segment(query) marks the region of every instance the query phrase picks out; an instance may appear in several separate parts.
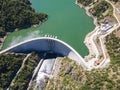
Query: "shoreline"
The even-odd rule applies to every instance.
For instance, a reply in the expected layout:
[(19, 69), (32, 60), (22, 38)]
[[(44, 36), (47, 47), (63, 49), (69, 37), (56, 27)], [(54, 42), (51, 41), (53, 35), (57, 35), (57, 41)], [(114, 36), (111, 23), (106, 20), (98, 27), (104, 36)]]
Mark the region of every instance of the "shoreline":
[[(116, 20), (118, 20), (115, 24), (114, 22), (112, 28), (108, 29), (110, 30), (105, 32), (107, 33), (103, 34), (101, 32), (101, 36), (99, 32), (101, 29), (100, 29), (101, 27), (102, 26), (97, 23), (98, 22), (97, 18), (92, 15), (89, 11), (91, 8), (91, 6), (88, 6), (86, 7), (81, 4), (77, 2), (77, 0), (76, 1), (76, 3), (79, 7), (85, 9), (87, 15), (92, 18), (95, 26), (96, 26), (94, 30), (88, 33), (85, 38), (84, 43), (88, 49), (89, 53), (89, 54), (84, 57), (84, 60), (88, 62), (88, 64), (91, 64), (93, 68), (100, 68), (98, 67), (102, 68), (106, 68), (106, 66), (108, 66), (110, 62), (110, 56), (109, 58), (107, 51), (105, 50), (107, 50), (105, 46), (107, 46), (103, 43), (106, 41), (104, 41), (106, 36), (113, 32), (115, 30), (120, 27), (120, 23), (117, 16), (116, 17), (115, 10), (116, 8), (114, 6), (110, 1), (106, 0), (105, 1), (110, 4), (111, 4), (113, 9), (113, 14), (112, 12), (113, 18), (114, 16)], [(94, 41), (94, 39), (97, 40), (97, 36), (98, 36), (98, 40), (100, 40), (100, 46), (97, 47), (97, 46)], [(99, 58), (101, 57), (101, 53), (102, 53), (102, 58), (104, 59)], [(98, 50), (101, 49), (101, 51)]]
[(88, 14), (86, 15), (93, 19), (93, 22), (95, 26), (95, 29), (98, 25), (97, 22), (97, 18), (91, 15), (91, 12), (90, 14), (89, 9), (92, 7), (86, 7), (81, 4), (76, 1), (78, 0), (76, 0), (75, 4), (79, 6), (79, 7), (84, 9), (86, 14)]
[(86, 14), (88, 14), (86, 15), (93, 19), (93, 22), (95, 26), (95, 28), (85, 36), (84, 43), (85, 45), (88, 49), (89, 54), (83, 57), (85, 61), (87, 58), (91, 58), (92, 55), (94, 55), (94, 53), (90, 46), (89, 45), (89, 39), (91, 35), (95, 32), (96, 28), (100, 27), (99, 26), (97, 23), (97, 18), (96, 18), (90, 14), (89, 9), (92, 7), (86, 7), (81, 4), (76, 1), (78, 0), (76, 0), (75, 4), (79, 6), (79, 7), (84, 9)]
[[(7, 37), (10, 33), (16, 32), (23, 29), (18, 28), (20, 29), (18, 29), (17, 27), (16, 30), (15, 28), (13, 32), (7, 32), (7, 34), (2, 38), (0, 38), (0, 42), (1, 40), (0, 45), (0, 51), (1, 51), (4, 44), (4, 42)], [(46, 21), (47, 21), (48, 18), (43, 19), (45, 20), (39, 22), (39, 24), (34, 24), (29, 27), (29, 28), (32, 27), (36, 28), (40, 26), (40, 25)]]

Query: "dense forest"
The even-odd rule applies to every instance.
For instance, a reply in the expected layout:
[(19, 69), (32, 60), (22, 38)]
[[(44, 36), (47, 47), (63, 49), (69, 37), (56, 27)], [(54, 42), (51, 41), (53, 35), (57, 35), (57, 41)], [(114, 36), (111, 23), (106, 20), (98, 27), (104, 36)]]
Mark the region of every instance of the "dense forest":
[(116, 64), (112, 64), (108, 67), (110, 68), (104, 69), (97, 69), (90, 71), (84, 71), (81, 66), (76, 63), (76, 62), (71, 60), (67, 58), (66, 58), (61, 61), (61, 67), (59, 72), (57, 76), (58, 77), (52, 78), (54, 79), (49, 79), (48, 84), (47, 83), (45, 88), (44, 86), (44, 90), (119, 90), (120, 88), (120, 73), (119, 68), (120, 70), (120, 65)]
[[(112, 15), (113, 12), (112, 7), (108, 2), (101, 0), (103, 1), (100, 1), (96, 4), (94, 6), (90, 11), (90, 12), (93, 16), (97, 17), (98, 21), (100, 19), (106, 18), (104, 17)], [(107, 12), (108, 11), (110, 12)]]
[(43, 21), (46, 17), (47, 19), (47, 15), (43, 13), (36, 13), (35, 10), (31, 7), (31, 3), (30, 0), (0, 0), (0, 37), (1, 37), (5, 36), (7, 32), (9, 32), (13, 31), (17, 28), (20, 29), (18, 28), (23, 28), (28, 27), (34, 24), (39, 24), (40, 21)]
[(96, 0), (77, 0), (77, 2), (82, 4), (83, 6), (87, 6), (94, 2)]
[[(120, 67), (120, 37), (117, 37), (114, 31), (113, 33), (112, 33), (106, 37), (106, 44), (105, 42), (107, 49), (108, 53), (110, 56), (111, 62), (117, 64), (119, 64)], [(119, 29), (120, 29), (120, 28), (119, 27)]]
[(27, 88), (31, 78), (32, 78), (33, 72), (36, 67), (38, 64), (40, 60), (39, 55), (38, 57), (38, 53), (37, 55), (34, 51), (27, 59), (25, 62), (24, 66), (15, 78), (13, 82), (10, 87), (10, 90), (27, 90)]
[[(110, 19), (114, 19), (113, 14), (113, 8), (107, 1), (103, 0), (77, 0), (77, 2), (81, 4), (83, 6), (87, 7), (88, 5), (89, 9), (90, 10), (88, 10), (92, 16), (96, 17), (98, 19), (98, 23), (100, 20), (107, 18), (106, 17), (112, 18)], [(115, 0), (111, 0), (113, 1)], [(117, 3), (117, 0), (116, 1)]]
[(0, 90), (6, 90), (6, 89), (9, 85), (11, 81), (17, 72), (21, 65), (23, 60), (25, 57), (25, 55), (21, 55), (17, 54), (19, 55), (13, 54), (1, 54), (0, 57)]

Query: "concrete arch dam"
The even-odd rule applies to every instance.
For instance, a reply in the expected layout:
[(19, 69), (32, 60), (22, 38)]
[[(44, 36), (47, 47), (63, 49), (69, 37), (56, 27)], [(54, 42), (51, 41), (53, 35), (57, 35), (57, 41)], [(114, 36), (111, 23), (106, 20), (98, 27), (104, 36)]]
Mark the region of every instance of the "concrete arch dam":
[(81, 64), (83, 67), (83, 68), (87, 69), (89, 68), (85, 61), (84, 60), (77, 52), (78, 51), (76, 51), (70, 46), (66, 43), (58, 39), (49, 37), (38, 37), (40, 38), (36, 38), (24, 41), (20, 43), (10, 47), (0, 52), (0, 54), (7, 52), (23, 53), (27, 51), (52, 51), (53, 53), (57, 53), (62, 55), (65, 56), (66, 56), (71, 59), (77, 61), (77, 63)]

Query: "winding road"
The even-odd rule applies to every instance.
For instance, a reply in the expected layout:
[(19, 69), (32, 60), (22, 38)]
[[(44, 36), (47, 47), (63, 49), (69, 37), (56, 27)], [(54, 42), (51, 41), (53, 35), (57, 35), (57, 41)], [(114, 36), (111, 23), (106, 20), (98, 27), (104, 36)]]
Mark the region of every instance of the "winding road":
[(116, 23), (112, 28), (107, 31), (105, 35), (101, 35), (99, 38), (101, 48), (100, 46), (101, 50), (102, 48), (103, 59), (101, 63), (100, 61), (100, 64), (96, 66), (94, 65), (93, 61), (95, 62), (95, 60), (98, 60), (98, 56), (102, 53), (100, 52), (99, 51), (94, 41), (94, 37), (98, 36), (99, 35), (98, 32), (100, 29), (98, 28), (99, 26), (95, 28), (95, 29), (91, 35), (90, 34), (89, 39), (87, 38), (86, 40), (92, 45), (88, 46), (90, 45), (87, 45), (88, 48), (92, 49), (93, 53), (94, 51), (95, 56), (94, 60), (91, 60), (89, 62), (90, 67), (97, 68), (101, 68), (105, 66), (106, 66), (106, 63), (107, 65), (110, 61), (110, 58), (108, 57), (107, 56), (106, 50), (104, 42), (106, 36), (113, 32), (115, 30), (120, 27), (120, 22), (118, 18), (115, 13), (115, 8), (117, 11), (117, 8), (108, 0), (104, 0), (106, 1), (112, 5), (113, 9), (113, 14), (117, 21), (117, 25)]

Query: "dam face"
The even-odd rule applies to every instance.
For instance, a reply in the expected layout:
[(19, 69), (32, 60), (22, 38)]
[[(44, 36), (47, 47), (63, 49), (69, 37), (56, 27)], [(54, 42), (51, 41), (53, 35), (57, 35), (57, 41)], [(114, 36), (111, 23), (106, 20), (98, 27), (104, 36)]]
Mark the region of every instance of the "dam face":
[(26, 52), (39, 51), (37, 52), (42, 51), (47, 52), (48, 51), (52, 51), (53, 53), (57, 53), (63, 55), (64, 56), (68, 56), (68, 55), (71, 51), (72, 50), (63, 44), (57, 41), (48, 39), (38, 39), (40, 40), (35, 40), (28, 42), (25, 43), (17, 46), (18, 47), (15, 47), (9, 50), (9, 52), (22, 53)]
[(62, 55), (62, 56), (66, 56), (71, 59), (77, 61), (77, 63), (81, 64), (86, 70), (87, 68), (87, 66), (83, 58), (70, 46), (66, 43), (60, 40), (55, 38), (45, 37), (39, 37), (41, 38), (36, 38), (21, 42), (22, 43), (17, 44), (6, 49), (0, 52), (0, 54), (8, 52), (13, 53), (24, 53), (28, 52), (28, 53), (33, 51), (42, 52), (50, 52)]
[(78, 52), (74, 51), (74, 50), (73, 48), (64, 42), (54, 38), (44, 37), (40, 37), (42, 38), (37, 38), (26, 41), (23, 42), (8, 48), (9, 49), (6, 49), (0, 52), (1, 53), (7, 52), (22, 53), (30, 52), (35, 51), (40, 52), (44, 51), (42, 52), (46, 52), (50, 51), (54, 53), (61, 54), (61, 55), (69, 57), (70, 59), (77, 60), (77, 61), (81, 59), (79, 57), (76, 53)]

